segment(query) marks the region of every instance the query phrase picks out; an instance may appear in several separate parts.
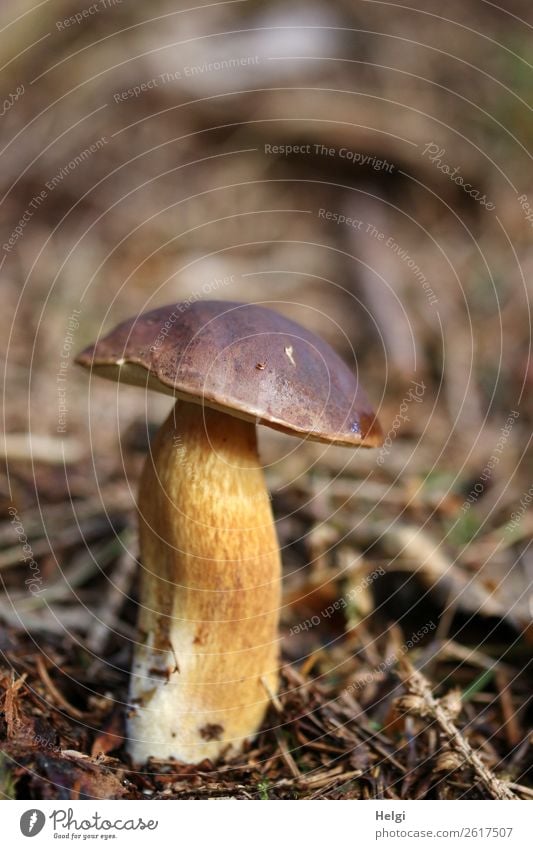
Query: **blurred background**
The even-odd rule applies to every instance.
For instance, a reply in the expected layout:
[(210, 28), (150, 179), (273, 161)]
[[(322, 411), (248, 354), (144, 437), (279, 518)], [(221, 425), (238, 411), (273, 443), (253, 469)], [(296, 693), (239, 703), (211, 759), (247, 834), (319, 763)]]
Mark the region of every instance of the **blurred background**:
[[(263, 302), (322, 335), (357, 370), (388, 436), (384, 449), (352, 451), (305, 443), (262, 428), (260, 442), (286, 569), (281, 641), (286, 674), (320, 686), (349, 724), (358, 712), (399, 761), (413, 764), (430, 743), (421, 731), (420, 751), (405, 744), (409, 726), (390, 719), (393, 701), (404, 689), (392, 665), (377, 666), (425, 628), (408, 653), (440, 696), (456, 687), (463, 696), (462, 718), (491, 766), (521, 787), (530, 786), (532, 517), (530, 308), (533, 222), (531, 8), (527, 0), (457, 2), (404, 4), (371, 0), (289, 3), (236, 0), (198, 5), (110, 0), (35, 3), (9, 0), (0, 9), (2, 82), (0, 172), (2, 207), (0, 328), (5, 439), (0, 440), (0, 579), (4, 687), (26, 698), (26, 732), (6, 724), (3, 792), (35, 794), (70, 780), (58, 754), (52, 775), (42, 764), (36, 713), (48, 718), (47, 755), (66, 748), (94, 754), (120, 751), (120, 720), (136, 618), (136, 486), (150, 439), (172, 404), (168, 398), (90, 378), (72, 363), (75, 353), (121, 320), (157, 306), (201, 298)], [(399, 796), (486, 794), (474, 780), (429, 769), (405, 786), (397, 775), (384, 781)], [(380, 795), (370, 767), (391, 763), (376, 753), (354, 767), (365, 776), (349, 793)], [(40, 588), (29, 593), (22, 545), (30, 545)], [(269, 786), (303, 768), (293, 757), (278, 762)], [(293, 733), (309, 771), (325, 768)], [(276, 751), (280, 740), (267, 729), (262, 744)], [(342, 700), (357, 680), (357, 707)], [(348, 597), (350, 603), (324, 615), (334, 600)], [(301, 687), (290, 677), (283, 692), (292, 694)], [(297, 629), (315, 615), (320, 625)], [(291, 723), (301, 708), (288, 706)]]

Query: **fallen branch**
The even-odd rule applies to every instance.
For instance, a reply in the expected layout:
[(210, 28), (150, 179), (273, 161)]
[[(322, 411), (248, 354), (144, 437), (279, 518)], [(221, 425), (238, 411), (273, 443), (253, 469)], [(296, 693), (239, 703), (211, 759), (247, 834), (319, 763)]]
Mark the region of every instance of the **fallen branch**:
[(420, 671), (415, 669), (407, 658), (403, 657), (400, 661), (400, 667), (403, 672), (403, 680), (411, 695), (398, 700), (398, 706), (423, 718), (429, 717), (435, 721), (449, 742), (450, 747), (461, 756), (463, 763), (469, 766), (492, 797), (501, 800), (518, 800), (517, 796), (513, 793), (508, 784), (497, 778), (494, 774), (483, 762), (478, 754), (472, 748), (455, 724), (452, 718), (453, 712), (439, 700), (434, 697), (429, 683)]

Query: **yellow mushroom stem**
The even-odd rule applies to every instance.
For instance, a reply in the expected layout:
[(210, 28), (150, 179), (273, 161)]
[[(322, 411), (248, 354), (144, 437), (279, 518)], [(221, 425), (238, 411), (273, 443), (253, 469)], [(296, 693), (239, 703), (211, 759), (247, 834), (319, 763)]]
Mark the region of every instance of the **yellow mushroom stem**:
[(257, 732), (278, 682), (278, 628), (281, 574), (279, 549), (270, 504), (258, 455), (255, 425), (227, 414), (179, 400), (157, 435), (145, 465), (139, 492), (140, 545), (142, 566), (138, 644), (134, 649), (128, 727), (129, 751), (134, 761), (141, 764), (149, 757), (173, 758), (191, 763), (236, 752)]

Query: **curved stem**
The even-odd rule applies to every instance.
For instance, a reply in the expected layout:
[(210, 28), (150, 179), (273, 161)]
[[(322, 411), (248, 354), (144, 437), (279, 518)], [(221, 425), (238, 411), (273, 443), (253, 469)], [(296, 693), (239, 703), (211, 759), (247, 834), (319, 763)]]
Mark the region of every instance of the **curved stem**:
[(129, 720), (129, 752), (137, 763), (150, 756), (192, 762), (236, 751), (258, 730), (269, 702), (267, 688), (276, 693), (278, 680), (278, 626), (280, 595), (280, 559), (270, 502), (257, 452), (255, 424), (180, 400), (158, 433), (141, 479), (139, 502), (142, 572), (139, 625), (140, 635), (134, 654), (131, 684), (132, 711)]

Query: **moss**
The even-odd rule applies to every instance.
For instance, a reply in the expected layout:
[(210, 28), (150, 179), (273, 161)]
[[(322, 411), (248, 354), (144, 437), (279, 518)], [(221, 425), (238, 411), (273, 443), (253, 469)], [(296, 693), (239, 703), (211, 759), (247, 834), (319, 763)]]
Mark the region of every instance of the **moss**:
[(11, 770), (9, 760), (0, 752), (0, 797), (8, 799), (16, 799), (16, 783)]

